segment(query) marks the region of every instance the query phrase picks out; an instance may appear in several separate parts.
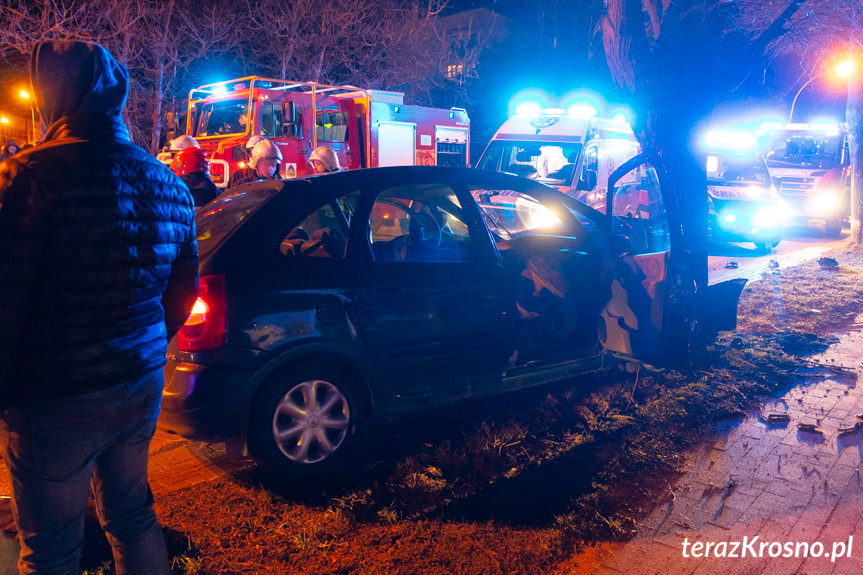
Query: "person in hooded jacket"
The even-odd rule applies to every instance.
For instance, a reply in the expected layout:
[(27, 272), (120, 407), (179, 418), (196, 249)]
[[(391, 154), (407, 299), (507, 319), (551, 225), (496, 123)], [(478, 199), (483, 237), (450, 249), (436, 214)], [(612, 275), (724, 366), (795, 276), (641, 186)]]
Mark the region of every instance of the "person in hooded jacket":
[(195, 206), (200, 207), (213, 200), (219, 193), (218, 189), (210, 178), (209, 162), (200, 148), (196, 147), (186, 147), (178, 152), (171, 161), (170, 168), (188, 187), (193, 197)]
[(262, 139), (253, 147), (251, 152), (248, 166), (238, 169), (231, 175), (228, 188), (245, 183), (268, 179), (276, 179), (279, 175), (279, 166), (282, 160), (282, 156), (281, 152), (276, 144), (270, 140)]
[(155, 516), (147, 472), (149, 444), (155, 430), (163, 389), (167, 342), (183, 325), (197, 294), (197, 253), (192, 196), (183, 182), (158, 160), (132, 142), (121, 115), (128, 94), (129, 72), (103, 47), (86, 42), (49, 40), (37, 44), (31, 56), (30, 73), (36, 104), (47, 131), (41, 144), (0, 163), (0, 328), (0, 449), (10, 473), (20, 549), (19, 573), (79, 573), (85, 520), (91, 484), (100, 523), (111, 545), (117, 574), (168, 575), (170, 567), (162, 531)]
[(6, 141), (2, 150), (2, 153), (0, 153), (0, 162), (14, 155), (20, 151), (20, 149), (16, 141), (11, 139)]

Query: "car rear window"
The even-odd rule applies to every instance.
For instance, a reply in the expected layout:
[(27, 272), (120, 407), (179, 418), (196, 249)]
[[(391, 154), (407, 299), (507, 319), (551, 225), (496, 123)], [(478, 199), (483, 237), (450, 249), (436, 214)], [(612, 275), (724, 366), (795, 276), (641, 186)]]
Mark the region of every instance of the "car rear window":
[(196, 216), (197, 237), (199, 257), (203, 258), (212, 252), (226, 240), (242, 223), (259, 209), (274, 195), (278, 192), (281, 186), (265, 187), (258, 186), (254, 188), (238, 192), (225, 194), (207, 205)]

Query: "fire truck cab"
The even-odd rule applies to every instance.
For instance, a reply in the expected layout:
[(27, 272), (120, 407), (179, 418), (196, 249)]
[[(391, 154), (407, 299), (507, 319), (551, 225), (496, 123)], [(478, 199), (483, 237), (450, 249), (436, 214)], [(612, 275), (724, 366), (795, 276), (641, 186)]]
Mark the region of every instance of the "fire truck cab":
[(469, 162), (469, 119), (465, 110), (459, 108), (443, 109), (406, 105), (402, 93), (323, 84), (312, 82), (297, 82), (252, 76), (204, 86), (190, 90), (185, 133), (194, 137), (210, 159), (211, 176), (218, 187), (226, 188), (232, 172), (243, 166), (247, 160), (245, 144), (254, 135), (273, 140), (284, 156), (279, 170), (281, 178), (290, 178), (313, 173), (307, 159), (316, 146), (325, 145), (333, 149), (344, 169), (401, 165), (426, 165), (467, 166)]
[(850, 172), (846, 133), (838, 124), (826, 123), (814, 123), (810, 124), (790, 123), (780, 128), (765, 131), (767, 166), (780, 194), (789, 207), (791, 220), (804, 224), (814, 221), (822, 221), (827, 234), (839, 235), (849, 214), (850, 204)]

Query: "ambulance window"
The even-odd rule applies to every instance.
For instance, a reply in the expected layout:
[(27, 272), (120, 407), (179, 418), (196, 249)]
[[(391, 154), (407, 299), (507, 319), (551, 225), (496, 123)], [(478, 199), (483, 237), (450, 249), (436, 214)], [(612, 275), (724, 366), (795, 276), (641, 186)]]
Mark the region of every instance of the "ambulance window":
[(594, 170), (598, 170), (598, 152), (596, 146), (590, 146), (587, 150), (584, 164), (586, 169)]
[(316, 137), (318, 141), (343, 142), (348, 141), (348, 121), (345, 113), (341, 111), (327, 109), (316, 111)]

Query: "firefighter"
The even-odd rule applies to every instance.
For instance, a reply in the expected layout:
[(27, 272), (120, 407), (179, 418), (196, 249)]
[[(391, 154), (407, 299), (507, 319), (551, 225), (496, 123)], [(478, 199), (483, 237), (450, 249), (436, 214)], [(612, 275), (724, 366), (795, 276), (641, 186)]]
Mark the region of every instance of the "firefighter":
[(9, 139), (5, 144), (0, 155), (0, 161), (4, 160), (9, 157), (18, 153), (20, 149), (16, 141)]
[(340, 171), (341, 167), (334, 151), (329, 146), (319, 146), (314, 150), (309, 159), (309, 161), (316, 173), (326, 173)]
[(171, 140), (156, 157), (163, 163), (170, 166), (175, 155), (180, 151), (186, 148), (191, 147), (200, 148), (200, 146), (196, 139), (188, 135), (181, 135)]
[(245, 183), (265, 179), (276, 179), (279, 175), (279, 166), (282, 160), (282, 156), (281, 152), (276, 144), (270, 140), (262, 139), (253, 147), (251, 152), (248, 166), (237, 170), (231, 176), (228, 188)]
[(174, 157), (170, 165), (171, 170), (186, 184), (193, 196), (195, 206), (200, 207), (212, 200), (218, 195), (219, 191), (210, 178), (209, 169), (209, 163), (201, 149), (192, 145), (179, 151)]

